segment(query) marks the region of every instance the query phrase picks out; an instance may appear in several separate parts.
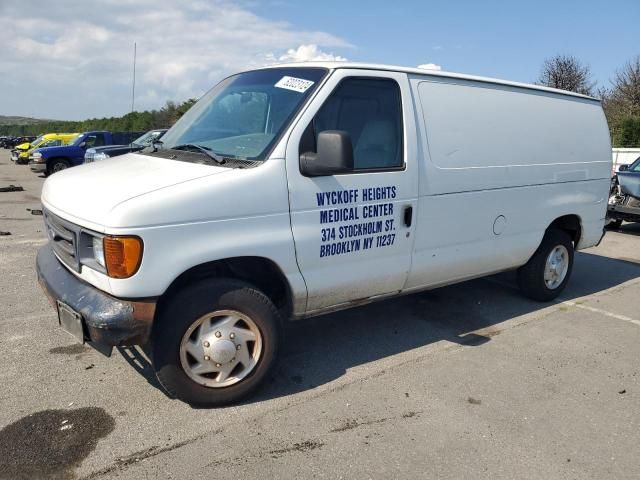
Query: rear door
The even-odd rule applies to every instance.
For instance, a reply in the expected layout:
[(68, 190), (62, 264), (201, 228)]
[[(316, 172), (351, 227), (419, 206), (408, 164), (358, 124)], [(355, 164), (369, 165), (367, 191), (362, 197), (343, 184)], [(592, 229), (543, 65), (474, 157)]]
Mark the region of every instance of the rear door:
[[(418, 182), (416, 155), (416, 135), (412, 102), (406, 75), (394, 72), (338, 69), (330, 76), (309, 105), (293, 129), (287, 145), (286, 157), (292, 226), (298, 264), (308, 289), (307, 313), (349, 302), (397, 292), (403, 288), (410, 269)], [(341, 130), (349, 133), (353, 146), (355, 167), (353, 172), (321, 177), (305, 177), (300, 173), (299, 158), (302, 153), (314, 151), (318, 133), (327, 130)]]

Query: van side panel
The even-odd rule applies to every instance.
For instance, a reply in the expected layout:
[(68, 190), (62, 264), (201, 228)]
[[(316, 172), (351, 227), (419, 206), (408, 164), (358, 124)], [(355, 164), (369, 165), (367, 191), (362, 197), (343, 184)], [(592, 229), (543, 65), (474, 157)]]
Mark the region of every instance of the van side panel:
[(430, 195), (497, 188), (610, 178), (611, 166), (611, 153), (608, 128), (601, 106), (597, 101), (532, 90), (457, 80), (419, 81), (413, 83), (420, 104), (416, 105), (426, 127), (425, 145), (430, 157), (426, 179)]
[[(546, 228), (557, 218), (564, 215), (574, 214), (580, 216), (583, 233), (582, 238), (591, 246), (598, 242), (602, 234), (604, 212), (599, 211), (605, 200), (602, 192), (609, 188), (606, 179), (579, 184), (549, 185), (488, 190), (447, 195), (420, 196), (418, 209), (419, 215), (416, 227), (416, 240), (411, 273), (406, 288), (440, 285), (518, 267), (525, 264), (540, 244)], [(505, 216), (506, 224), (501, 235), (494, 234), (494, 222), (499, 215)]]
[(424, 77), (415, 77), (411, 80), (420, 131), (420, 153), (422, 161), (415, 244), (411, 274), (404, 289), (409, 290), (441, 285), (517, 267), (525, 264), (538, 247), (546, 229), (557, 217), (577, 214), (581, 223), (582, 234), (578, 249), (596, 244), (602, 236), (611, 169), (609, 134), (602, 110), (598, 102), (555, 94), (511, 87), (444, 79), (426, 82)]

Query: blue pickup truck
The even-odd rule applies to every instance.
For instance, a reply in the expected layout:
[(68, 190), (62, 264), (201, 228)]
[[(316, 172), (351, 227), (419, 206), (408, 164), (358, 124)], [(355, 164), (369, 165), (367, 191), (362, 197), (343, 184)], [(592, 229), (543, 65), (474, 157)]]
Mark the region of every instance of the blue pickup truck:
[(140, 132), (112, 133), (107, 131), (89, 131), (81, 134), (70, 144), (62, 146), (34, 149), (29, 156), (29, 166), (33, 172), (48, 175), (70, 167), (79, 165), (83, 163), (86, 150), (90, 148), (111, 145), (128, 144), (142, 133)]

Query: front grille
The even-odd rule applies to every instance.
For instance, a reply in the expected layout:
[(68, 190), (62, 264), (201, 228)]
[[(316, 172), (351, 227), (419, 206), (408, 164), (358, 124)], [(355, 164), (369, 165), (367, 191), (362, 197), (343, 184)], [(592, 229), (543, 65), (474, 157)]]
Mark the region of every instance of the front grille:
[(78, 272), (80, 271), (80, 265), (78, 251), (78, 240), (80, 231), (80, 227), (64, 220), (48, 211), (43, 210), (44, 221), (49, 239), (52, 243), (54, 251), (60, 259), (69, 267)]

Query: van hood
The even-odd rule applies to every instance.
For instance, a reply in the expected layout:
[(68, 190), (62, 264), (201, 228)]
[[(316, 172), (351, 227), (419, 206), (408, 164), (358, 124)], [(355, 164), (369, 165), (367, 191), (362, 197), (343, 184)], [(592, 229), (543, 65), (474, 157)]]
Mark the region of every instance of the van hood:
[(88, 228), (99, 230), (108, 223), (108, 215), (114, 208), (132, 198), (175, 185), (204, 177), (231, 171), (229, 168), (198, 164), (135, 154), (126, 154), (107, 160), (73, 167), (51, 175), (44, 183), (42, 194), (42, 204), (48, 209)]
[(33, 147), (32, 146), (30, 143), (23, 143), (16, 146), (15, 149), (20, 150), (27, 150)]

